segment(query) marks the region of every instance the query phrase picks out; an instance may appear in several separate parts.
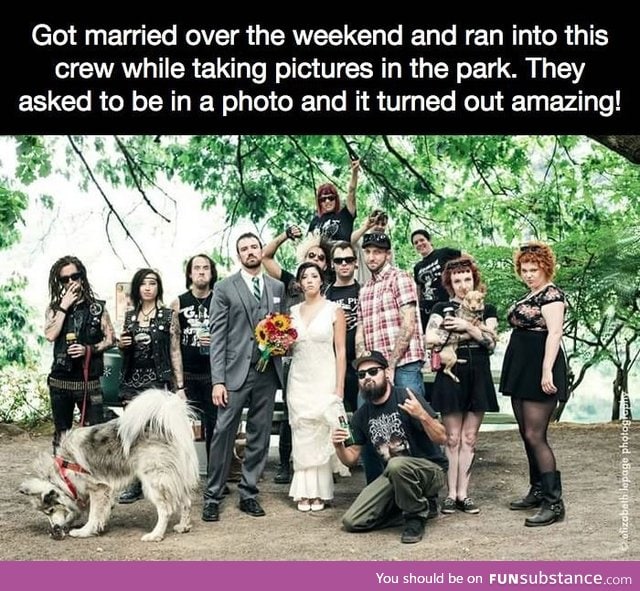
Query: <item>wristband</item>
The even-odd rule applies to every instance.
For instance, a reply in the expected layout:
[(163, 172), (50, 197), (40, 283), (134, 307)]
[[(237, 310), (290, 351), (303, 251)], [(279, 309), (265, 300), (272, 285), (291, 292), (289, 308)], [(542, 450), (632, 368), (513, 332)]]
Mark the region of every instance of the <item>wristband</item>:
[(66, 309), (60, 306), (58, 306), (58, 310), (62, 312), (66, 315), (68, 313), (68, 309)]
[(296, 240), (296, 236), (294, 236), (293, 231), (293, 226), (289, 226), (286, 230), (286, 235), (290, 240), (295, 241)]

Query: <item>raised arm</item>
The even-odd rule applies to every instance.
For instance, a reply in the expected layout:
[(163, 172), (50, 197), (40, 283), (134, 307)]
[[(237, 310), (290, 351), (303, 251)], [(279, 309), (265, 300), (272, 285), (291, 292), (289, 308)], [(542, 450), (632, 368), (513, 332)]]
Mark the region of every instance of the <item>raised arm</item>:
[(405, 388), (408, 396), (403, 403), (397, 405), (408, 414), (419, 421), (430, 440), (437, 444), (443, 445), (446, 441), (446, 430), (443, 424), (431, 415), (422, 403), (409, 388)]
[(365, 233), (372, 228), (375, 224), (375, 218), (372, 218), (371, 213), (366, 219), (362, 226), (361, 226), (352, 232), (350, 239), (351, 244), (356, 245)]
[(360, 168), (360, 160), (353, 160), (351, 163), (351, 177), (348, 189), (347, 197), (346, 206), (349, 212), (355, 217), (357, 208), (356, 195), (357, 186), (358, 182), (358, 175)]
[(60, 302), (57, 306), (47, 308), (45, 315), (45, 325), (44, 334), (46, 339), (50, 342), (54, 342), (60, 334), (66, 315), (78, 299), (79, 295), (77, 288), (71, 288), (66, 290)]
[(298, 226), (294, 225), (289, 227), (286, 231), (280, 234), (263, 248), (262, 255), (262, 263), (267, 273), (275, 279), (280, 280), (282, 275), (282, 269), (279, 264), (275, 261), (274, 257), (277, 251), (284, 242), (289, 239), (295, 239), (302, 236), (302, 232)]

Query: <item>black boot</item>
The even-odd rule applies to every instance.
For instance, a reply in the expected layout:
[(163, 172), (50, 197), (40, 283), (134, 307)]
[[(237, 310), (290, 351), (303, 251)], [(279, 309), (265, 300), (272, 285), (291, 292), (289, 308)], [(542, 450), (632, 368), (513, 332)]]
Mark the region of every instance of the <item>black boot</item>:
[(142, 486), (140, 481), (137, 478), (133, 483), (128, 486), (121, 494), (118, 501), (121, 504), (129, 504), (134, 502), (143, 498)]
[(535, 515), (525, 520), (525, 526), (531, 527), (544, 526), (563, 520), (565, 515), (565, 510), (562, 498), (562, 490), (560, 472), (556, 471), (541, 474), (542, 494), (542, 503), (540, 508)]
[(288, 420), (280, 424), (279, 439), (279, 455), (280, 463), (274, 478), (274, 483), (279, 484), (287, 484), (291, 482), (293, 469), (292, 469), (290, 460), (292, 452), (292, 440), (291, 429)]
[(539, 507), (542, 503), (542, 488), (540, 482), (536, 482), (531, 484), (530, 490), (524, 498), (510, 502), (509, 507), (510, 510), (524, 510)]
[(279, 484), (287, 484), (291, 482), (292, 476), (292, 470), (289, 462), (284, 463), (280, 464), (274, 477), (274, 483)]

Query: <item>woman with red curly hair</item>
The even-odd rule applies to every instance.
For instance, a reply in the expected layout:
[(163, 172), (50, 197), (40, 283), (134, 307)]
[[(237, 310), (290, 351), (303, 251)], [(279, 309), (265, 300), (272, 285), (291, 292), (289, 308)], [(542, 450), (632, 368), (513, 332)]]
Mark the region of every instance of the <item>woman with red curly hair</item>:
[(547, 440), (547, 429), (557, 402), (568, 400), (566, 363), (561, 341), (566, 304), (564, 293), (552, 282), (555, 272), (555, 257), (550, 247), (542, 242), (532, 241), (520, 247), (514, 255), (515, 272), (530, 290), (508, 310), (508, 321), (513, 329), (504, 359), (500, 387), (501, 393), (511, 397), (512, 405), (529, 463), (530, 489), (525, 497), (510, 503), (510, 510), (539, 508), (537, 513), (525, 520), (526, 527), (545, 526), (563, 519), (565, 514), (560, 475), (556, 468), (555, 456)]
[(316, 191), (316, 202), (317, 212), (310, 224), (308, 231), (312, 233), (318, 233), (326, 240), (331, 242), (344, 241), (350, 242), (356, 213), (356, 191), (360, 167), (359, 160), (351, 160), (351, 177), (348, 189), (346, 206), (341, 207), (340, 200), (336, 186), (332, 183), (326, 183), (319, 186)]

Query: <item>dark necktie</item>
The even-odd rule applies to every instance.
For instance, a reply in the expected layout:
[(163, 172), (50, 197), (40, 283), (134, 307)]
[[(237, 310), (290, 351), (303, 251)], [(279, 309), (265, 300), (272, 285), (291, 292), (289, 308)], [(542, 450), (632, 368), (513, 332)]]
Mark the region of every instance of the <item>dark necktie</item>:
[(259, 279), (258, 277), (254, 277), (252, 278), (253, 288), (253, 294), (258, 302), (261, 300), (261, 292)]

